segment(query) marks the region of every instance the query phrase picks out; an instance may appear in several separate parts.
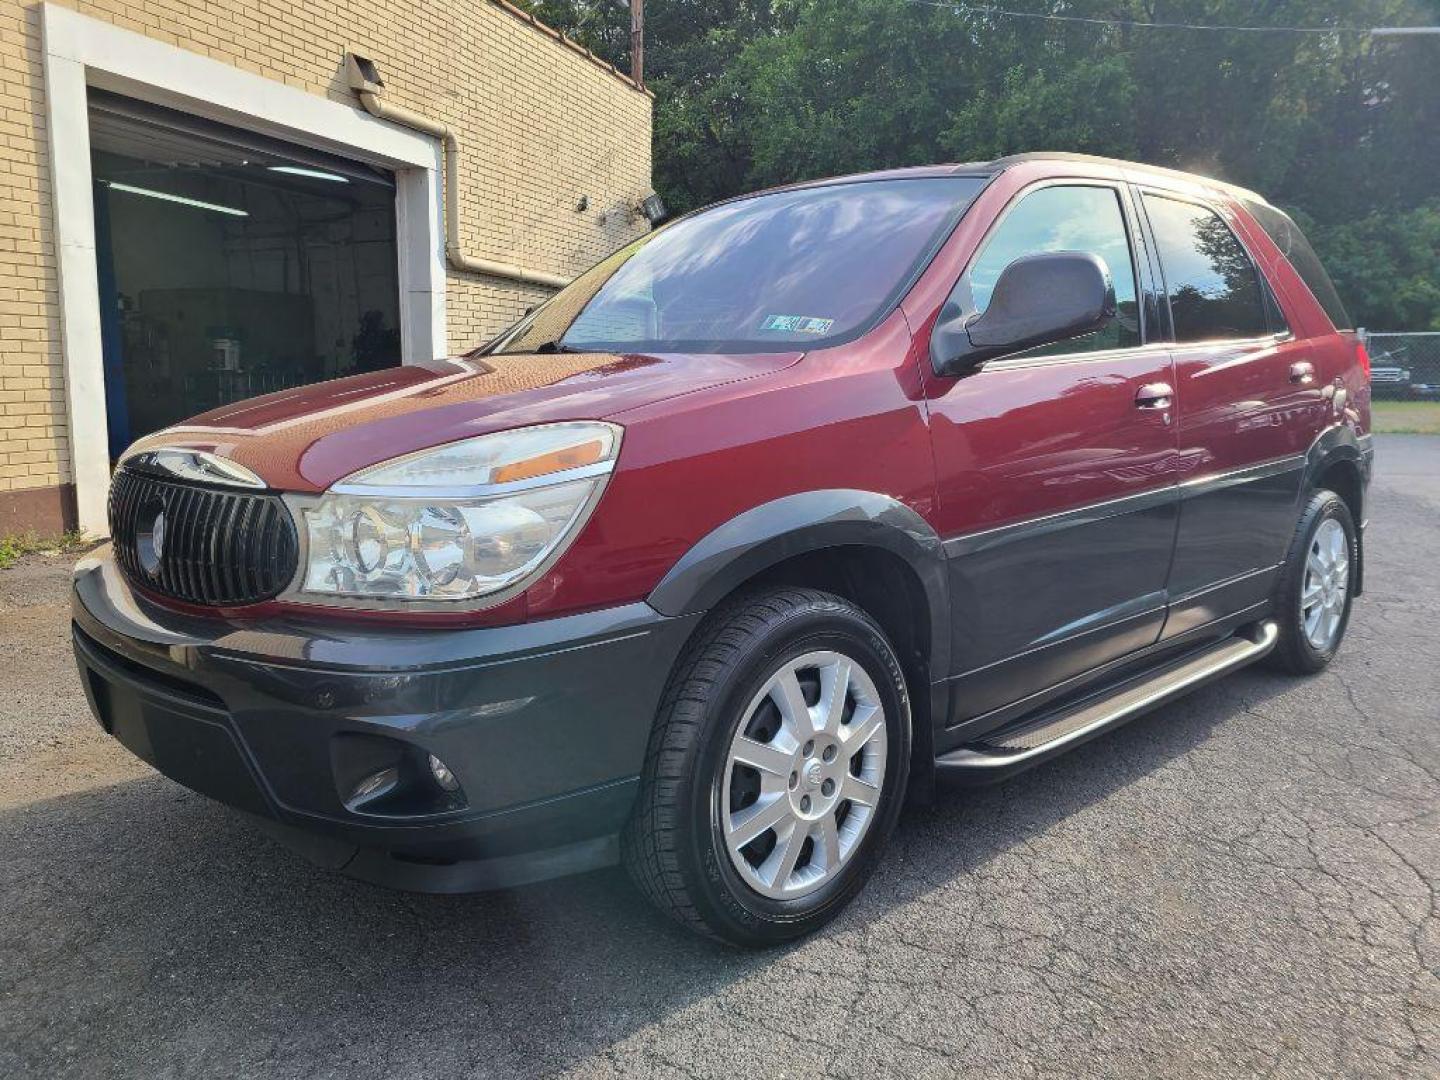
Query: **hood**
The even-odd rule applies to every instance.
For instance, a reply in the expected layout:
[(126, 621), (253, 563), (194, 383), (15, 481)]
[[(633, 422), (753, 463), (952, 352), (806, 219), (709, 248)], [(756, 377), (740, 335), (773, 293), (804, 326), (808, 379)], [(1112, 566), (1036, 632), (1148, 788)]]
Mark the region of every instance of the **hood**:
[(293, 491), (320, 491), (356, 470), (408, 453), (504, 429), (562, 420), (607, 419), (634, 408), (717, 385), (778, 371), (797, 363), (801, 352), (742, 355), (694, 354), (527, 354), (461, 358), (400, 367), (270, 394), (214, 410), (141, 439), (131, 450), (170, 446), (206, 450), (248, 467), (273, 487)]

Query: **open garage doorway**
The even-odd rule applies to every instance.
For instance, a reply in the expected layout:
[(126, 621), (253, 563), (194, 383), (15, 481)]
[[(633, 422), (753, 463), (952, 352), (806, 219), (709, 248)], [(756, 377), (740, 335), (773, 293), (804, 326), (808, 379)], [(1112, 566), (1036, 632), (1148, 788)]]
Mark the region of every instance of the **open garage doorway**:
[(89, 106), (98, 277), (110, 456), (112, 461), (135, 439), (200, 412), (255, 395), (401, 363), (401, 347), (394, 177), (383, 170), (93, 89)]

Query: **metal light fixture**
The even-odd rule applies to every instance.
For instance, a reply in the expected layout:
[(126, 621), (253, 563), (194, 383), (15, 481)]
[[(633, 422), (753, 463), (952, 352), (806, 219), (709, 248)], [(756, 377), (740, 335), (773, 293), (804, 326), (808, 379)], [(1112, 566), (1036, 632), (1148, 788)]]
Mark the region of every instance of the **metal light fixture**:
[(668, 211), (661, 197), (655, 191), (651, 190), (637, 201), (636, 210), (647, 219), (652, 227), (659, 225), (668, 218)]
[(140, 187), (114, 181), (103, 181), (110, 189), (210, 211), (234, 216), (249, 217), (248, 211), (241, 209), (207, 202), (166, 192)]
[(348, 178), (328, 172), (296, 166), (286, 165), (267, 166), (268, 171), (276, 172), (332, 182), (349, 183)]

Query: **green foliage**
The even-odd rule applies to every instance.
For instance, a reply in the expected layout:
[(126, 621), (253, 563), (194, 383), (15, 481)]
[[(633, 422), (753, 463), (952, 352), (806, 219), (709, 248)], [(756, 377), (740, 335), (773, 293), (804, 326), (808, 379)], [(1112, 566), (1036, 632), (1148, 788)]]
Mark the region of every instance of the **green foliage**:
[(1308, 230), (1341, 294), (1361, 324), (1372, 330), (1440, 331), (1440, 199), (1408, 211), (1383, 211), (1328, 226), (1316, 226)]
[[(736, 193), (807, 177), (944, 160), (981, 160), (1024, 150), (1066, 150), (1104, 154), (1194, 170), (1256, 188), (1278, 204), (1299, 212), (1359, 323), (1404, 330), (1440, 325), (1436, 221), (1440, 208), (1440, 38), (1382, 39), (1363, 35), (1207, 32), (1013, 18), (961, 3), (948, 7), (902, 0), (647, 0), (646, 81), (656, 93), (654, 179), (667, 204), (680, 212)], [(1256, 26), (1377, 26), (1440, 22), (1438, 0), (1009, 0), (1005, 8), (1122, 20)], [(530, 0), (527, 6), (622, 68), (628, 65), (628, 14), (611, 0)]]
[(56, 537), (41, 537), (33, 533), (15, 534), (0, 536), (0, 569), (7, 569), (15, 565), (23, 556), (40, 553), (47, 554), (69, 554), (83, 551), (94, 543), (85, 540), (78, 531), (71, 531)]
[(981, 160), (1033, 150), (1058, 149), (1126, 158), (1138, 156), (1137, 133), (1130, 121), (1134, 113), (1137, 86), (1122, 57), (1111, 56), (1095, 59), (1081, 58), (1071, 67), (1055, 70), (1017, 66), (1005, 73), (999, 91), (983, 87), (950, 114), (950, 123), (939, 139), (948, 157)]

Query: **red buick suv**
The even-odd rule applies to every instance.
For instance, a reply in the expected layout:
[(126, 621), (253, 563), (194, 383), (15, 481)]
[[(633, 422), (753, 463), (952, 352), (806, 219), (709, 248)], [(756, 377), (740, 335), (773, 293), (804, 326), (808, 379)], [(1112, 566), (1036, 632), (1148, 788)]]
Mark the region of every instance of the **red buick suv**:
[(90, 704), (105, 731), (174, 780), (245, 811), (327, 867), (404, 888), (446, 892), (501, 887), (623, 862), (645, 895), (686, 926), (736, 944), (770, 944), (830, 920), (874, 870), (905, 799), (926, 799), (940, 780), (995, 781), (1097, 735), (1206, 681), (1266, 657), (1290, 673), (1316, 672), (1334, 657), (1362, 582), (1361, 533), (1372, 458), (1367, 359), (1331, 283), (1295, 223), (1256, 194), (1199, 177), (1122, 162), (1055, 154), (883, 172), (803, 184), (731, 200), (685, 217), (614, 253), (486, 345), (464, 356), (287, 391), (220, 409), (142, 440), (120, 460), (109, 501), (112, 543), (79, 563), (74, 580), (74, 644)]

